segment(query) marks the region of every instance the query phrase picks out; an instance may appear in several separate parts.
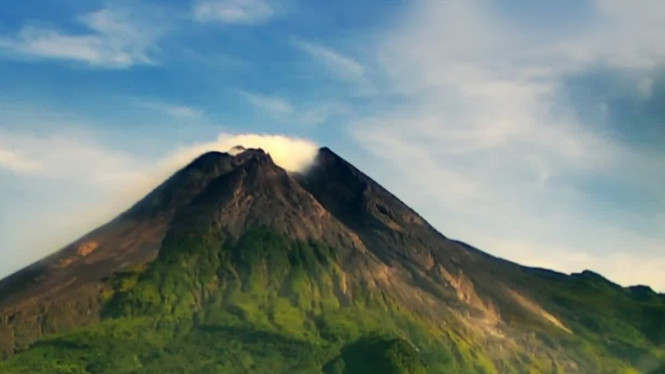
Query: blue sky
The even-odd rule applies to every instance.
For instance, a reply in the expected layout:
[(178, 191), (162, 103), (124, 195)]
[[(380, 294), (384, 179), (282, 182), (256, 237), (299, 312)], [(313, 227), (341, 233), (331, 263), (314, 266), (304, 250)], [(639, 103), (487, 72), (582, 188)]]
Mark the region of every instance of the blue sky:
[(461, 239), (492, 253), (526, 264), (569, 272), (593, 269), (624, 285), (643, 283), (665, 292), (665, 109), (665, 3), (659, 0), (568, 0), (559, 2), (478, 0), (305, 1), (225, 0), (156, 1), (6, 0), (0, 9), (0, 172), (0, 277), (53, 251), (114, 216), (200, 150), (226, 146), (239, 134), (279, 134), (292, 138), (293, 150), (310, 149), (310, 143), (329, 146), (390, 189), (448, 236)]

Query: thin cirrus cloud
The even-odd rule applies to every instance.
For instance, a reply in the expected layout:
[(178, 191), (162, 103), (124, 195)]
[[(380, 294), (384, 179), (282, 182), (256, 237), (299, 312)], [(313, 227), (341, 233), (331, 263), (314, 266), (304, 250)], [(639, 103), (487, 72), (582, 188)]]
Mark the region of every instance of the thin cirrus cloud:
[(267, 95), (259, 93), (242, 90), (238, 90), (238, 93), (253, 106), (274, 116), (283, 116), (292, 114), (294, 110), (293, 106), (287, 100), (274, 96)]
[(276, 14), (275, 9), (270, 2), (263, 0), (201, 0), (195, 4), (193, 11), (193, 15), (196, 20), (203, 22), (217, 22), (229, 24), (256, 24), (265, 22), (272, 18)]
[(248, 148), (261, 148), (270, 153), (276, 163), (289, 171), (300, 171), (312, 161), (319, 147), (314, 142), (304, 139), (280, 135), (220, 133), (211, 141), (176, 146), (174, 151), (160, 159), (152, 160), (104, 145), (88, 134), (81, 134), (71, 130), (62, 130), (58, 133), (37, 134), (32, 132), (0, 132), (0, 170), (4, 169), (13, 172), (17, 178), (45, 178), (65, 181), (101, 192), (106, 191), (125, 199), (127, 204), (142, 196), (175, 171), (205, 152), (212, 151), (226, 152), (238, 145)]
[(63, 60), (84, 63), (92, 67), (121, 69), (137, 65), (155, 64), (155, 60), (152, 54), (155, 42), (160, 34), (154, 29), (146, 26), (130, 16), (128, 12), (104, 8), (81, 16), (77, 21), (89, 31), (82, 33), (69, 33), (50, 28), (26, 25), (15, 36), (0, 36), (0, 50), (11, 57), (52, 60)]
[(141, 173), (136, 170), (137, 161), (120, 152), (114, 152), (102, 146), (93, 138), (82, 135), (74, 131), (61, 130), (61, 133), (36, 134), (31, 132), (0, 132), (0, 166), (17, 174), (35, 178), (49, 178), (75, 181), (80, 184), (91, 186), (97, 188), (114, 188), (125, 185), (128, 180), (137, 181), (133, 178), (140, 178)]
[(143, 99), (134, 100), (134, 105), (141, 108), (147, 109), (154, 112), (164, 114), (178, 119), (193, 120), (199, 120), (205, 117), (205, 112), (201, 109), (189, 106), (165, 102), (157, 100)]
[[(570, 28), (564, 33), (528, 29), (493, 11), (488, 0), (466, 1), (418, 2), (395, 29), (386, 32), (377, 44), (378, 68), (387, 78), (386, 86), (406, 104), (357, 120), (350, 131), (360, 145), (392, 167), (385, 178), (392, 189), (409, 200), (446, 233), (476, 243), (484, 250), (527, 264), (567, 271), (594, 269), (623, 284), (646, 283), (665, 290), (661, 271), (649, 264), (662, 263), (660, 252), (664, 239), (665, 221), (658, 219), (658, 201), (665, 202), (665, 178), (659, 177), (665, 154), (657, 156), (596, 130), (598, 125), (583, 121), (576, 113), (574, 100), (564, 90), (568, 77), (606, 69), (630, 72), (635, 78), (635, 91), (652, 94), (641, 87), (653, 80), (657, 67), (665, 65), (662, 43), (653, 42), (665, 38), (663, 19), (663, 2), (646, 0), (632, 7), (615, 0), (593, 0), (593, 17), (580, 29)], [(646, 270), (638, 274), (618, 265), (628, 256), (635, 266)], [(624, 192), (628, 203), (622, 203), (611, 194), (612, 189)], [(638, 204), (645, 196), (655, 203), (642, 209)], [(403, 177), (401, 181), (389, 178), (397, 169)], [(408, 194), (416, 188), (418, 195)]]
[(335, 117), (350, 114), (351, 110), (349, 106), (343, 102), (332, 101), (328, 102), (318, 102), (314, 104), (306, 105), (307, 104), (295, 105), (285, 99), (280, 97), (242, 90), (236, 90), (244, 99), (254, 107), (267, 114), (275, 119), (287, 121), (294, 124), (308, 126), (319, 125), (324, 123)]
[(26, 158), (11, 150), (0, 147), (0, 170), (5, 169), (16, 173), (27, 174), (36, 172), (40, 170), (42, 166), (39, 162)]
[[(20, 201), (8, 194), (0, 195), (0, 205), (4, 207), (11, 205), (21, 208), (11, 213), (12, 217), (2, 228), (0, 246), (15, 249), (8, 261), (0, 262), (0, 278), (48, 254), (88, 231), (110, 219), (122, 209), (127, 208), (172, 174), (205, 152), (214, 151), (228, 152), (234, 146), (241, 145), (247, 148), (261, 148), (268, 152), (276, 163), (288, 171), (301, 171), (309, 166), (318, 152), (318, 144), (305, 139), (278, 135), (220, 133), (217, 137), (203, 142), (175, 146), (173, 151), (167, 154), (149, 158), (110, 147), (95, 140), (96, 136), (84, 135), (60, 129), (58, 133), (38, 134), (25, 131), (16, 133), (0, 132), (0, 174), (8, 165), (17, 170), (1, 177), (11, 185), (31, 187), (20, 192), (24, 200)], [(40, 206), (40, 214), (34, 216), (26, 206), (26, 201)], [(34, 227), (41, 227), (35, 235), (26, 236), (24, 228), (28, 223)], [(5, 210), (0, 210), (0, 219), (4, 219)], [(33, 165), (40, 165), (39, 169), (32, 171)], [(38, 188), (42, 185), (49, 185), (47, 189)]]
[(312, 58), (338, 77), (347, 80), (358, 80), (363, 79), (366, 73), (366, 69), (360, 62), (353, 58), (345, 55), (329, 47), (322, 45), (302, 40), (296, 40), (294, 43), (296, 47), (307, 54)]
[(20, 176), (31, 178), (48, 178), (69, 181), (82, 186), (111, 191), (124, 191), (128, 188), (133, 191), (131, 198), (139, 198), (171, 174), (205, 152), (214, 151), (226, 152), (239, 145), (249, 148), (261, 148), (270, 153), (277, 164), (289, 171), (300, 171), (308, 166), (316, 154), (318, 147), (316, 143), (306, 139), (281, 135), (220, 133), (212, 141), (176, 146), (174, 151), (157, 160), (146, 159), (139, 156), (103, 145), (88, 135), (82, 135), (75, 132), (62, 131), (62, 133), (36, 134), (29, 132), (0, 132), (3, 142), (0, 146), (0, 168), (10, 169)]

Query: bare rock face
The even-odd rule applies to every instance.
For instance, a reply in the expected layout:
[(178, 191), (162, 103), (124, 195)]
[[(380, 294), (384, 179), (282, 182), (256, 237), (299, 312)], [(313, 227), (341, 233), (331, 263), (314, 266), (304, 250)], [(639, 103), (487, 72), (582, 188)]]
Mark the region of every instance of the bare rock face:
[(77, 254), (80, 256), (85, 257), (92, 253), (99, 247), (99, 243), (93, 240), (94, 241), (90, 241), (80, 244), (77, 249)]

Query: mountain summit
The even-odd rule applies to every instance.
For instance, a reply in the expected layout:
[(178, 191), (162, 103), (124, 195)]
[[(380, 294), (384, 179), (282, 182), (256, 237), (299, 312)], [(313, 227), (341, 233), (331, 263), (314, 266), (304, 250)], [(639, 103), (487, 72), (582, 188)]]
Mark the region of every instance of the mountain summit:
[(0, 281), (0, 373), (557, 373), (647, 373), (657, 370), (665, 358), (665, 297), (646, 287), (623, 288), (590, 271), (571, 275), (520, 266), (445, 237), (391, 193), (326, 147), (320, 149), (311, 167), (303, 173), (289, 173), (275, 163), (264, 150), (235, 147), (231, 153), (209, 152), (197, 158), (117, 218), (50, 256)]

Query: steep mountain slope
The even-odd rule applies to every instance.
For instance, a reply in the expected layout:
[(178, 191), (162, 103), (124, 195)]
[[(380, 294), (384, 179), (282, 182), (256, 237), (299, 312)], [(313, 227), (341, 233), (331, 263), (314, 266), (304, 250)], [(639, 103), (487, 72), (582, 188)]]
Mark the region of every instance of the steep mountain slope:
[(211, 152), (200, 157), (115, 220), (44, 260), (0, 282), (0, 349), (7, 358), (0, 371), (11, 373), (160, 373), (273, 372), (295, 373), (636, 373), (654, 371), (665, 359), (665, 297), (645, 287), (622, 288), (591, 272), (572, 275), (522, 267), (444, 237), (401, 201), (330, 150), (321, 149), (312, 168), (303, 174), (288, 174), (261, 150), (247, 150), (237, 155)]
[(152, 261), (157, 254), (163, 238), (176, 211), (180, 208), (189, 204), (209, 182), (232, 167), (233, 157), (225, 154), (206, 154), (180, 171), (136, 205), (109, 223), (97, 229), (56, 253), (0, 281), (0, 355), (23, 348), (43, 336), (80, 325), (97, 321), (101, 308), (99, 295), (107, 277), (121, 269), (130, 268)]

